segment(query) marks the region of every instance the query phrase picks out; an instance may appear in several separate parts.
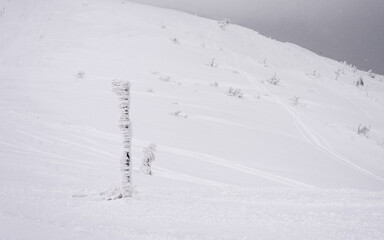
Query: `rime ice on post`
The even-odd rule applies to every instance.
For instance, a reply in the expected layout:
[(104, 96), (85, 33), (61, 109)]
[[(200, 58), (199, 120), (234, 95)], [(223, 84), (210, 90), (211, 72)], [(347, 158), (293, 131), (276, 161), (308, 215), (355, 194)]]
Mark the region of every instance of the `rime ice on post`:
[(123, 155), (121, 160), (122, 182), (122, 197), (128, 197), (132, 196), (132, 174), (131, 151), (132, 133), (132, 129), (131, 122), (129, 117), (130, 99), (130, 83), (116, 80), (115, 79), (112, 83), (113, 88), (113, 92), (117, 95), (120, 101), (119, 106), (121, 110), (121, 115), (119, 121), (119, 126), (121, 130), (123, 137)]

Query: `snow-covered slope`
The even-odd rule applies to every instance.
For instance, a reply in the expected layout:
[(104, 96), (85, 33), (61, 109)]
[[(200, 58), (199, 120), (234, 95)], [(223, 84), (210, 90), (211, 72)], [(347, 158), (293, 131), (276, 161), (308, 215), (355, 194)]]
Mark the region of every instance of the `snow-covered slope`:
[[(384, 239), (384, 78), (356, 70), (348, 65), (324, 58), (295, 45), (268, 39), (251, 30), (173, 11), (116, 0), (48, 1), (2, 0), (0, 7), (0, 239), (335, 239)], [(132, 82), (131, 116), (133, 121), (133, 154), (135, 170), (133, 178), (137, 193), (129, 200), (103, 201), (107, 195), (120, 185), (119, 157), (121, 150), (121, 138), (117, 127), (118, 101), (110, 89), (113, 78)], [(145, 176), (139, 171), (143, 148), (151, 142), (156, 143), (158, 147), (152, 176)], [(357, 134), (359, 125), (369, 127), (367, 134)], [(242, 92), (241, 98), (228, 94), (230, 88)], [(365, 86), (355, 86), (361, 76)], [(275, 86), (271, 80), (275, 76), (279, 81)]]

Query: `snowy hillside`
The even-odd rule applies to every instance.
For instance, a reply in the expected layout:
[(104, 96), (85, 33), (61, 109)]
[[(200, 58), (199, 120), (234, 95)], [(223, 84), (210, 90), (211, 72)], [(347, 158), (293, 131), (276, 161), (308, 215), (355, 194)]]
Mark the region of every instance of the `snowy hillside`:
[[(65, 0), (60, 1), (38, 0), (0, 0), (0, 239), (133, 239), (218, 239), (384, 239), (384, 77), (357, 70), (347, 64), (324, 58), (295, 45), (266, 38), (251, 30), (182, 13), (118, 0)], [(115, 79), (130, 81), (132, 85), (131, 116), (133, 123), (133, 179), (136, 191), (133, 198), (113, 201), (105, 200), (121, 182), (119, 161), (122, 149), (117, 121), (119, 116), (118, 101), (111, 88), (111, 82)], [(153, 177), (140, 173), (142, 149), (150, 143), (155, 143), (158, 149), (153, 167)], [(361, 78), (364, 84), (357, 86)]]

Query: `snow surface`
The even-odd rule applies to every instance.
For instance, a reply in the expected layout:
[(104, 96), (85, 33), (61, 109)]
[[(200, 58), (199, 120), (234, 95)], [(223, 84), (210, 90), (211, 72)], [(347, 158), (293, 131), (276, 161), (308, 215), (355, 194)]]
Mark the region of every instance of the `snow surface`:
[[(251, 30), (234, 25), (225, 26), (217, 22), (178, 12), (118, 0), (33, 0), (1, 0), (0, 8), (0, 240), (32, 239), (168, 239), (384, 239), (384, 76), (373, 77), (348, 65), (324, 58), (295, 45), (268, 39)], [(122, 149), (117, 121), (119, 116), (118, 100), (110, 88), (113, 78), (132, 82), (131, 115), (133, 122), (134, 198), (108, 201), (118, 190), (121, 182), (119, 160)], [(143, 148), (153, 141), (157, 146), (156, 160), (153, 164), (153, 177), (139, 172)], [(370, 127), (367, 135), (356, 133), (359, 125)], [(365, 86), (356, 87), (355, 83), (362, 76)], [(280, 81), (275, 85), (269, 81), (274, 75)], [(228, 94), (230, 87), (243, 95)]]

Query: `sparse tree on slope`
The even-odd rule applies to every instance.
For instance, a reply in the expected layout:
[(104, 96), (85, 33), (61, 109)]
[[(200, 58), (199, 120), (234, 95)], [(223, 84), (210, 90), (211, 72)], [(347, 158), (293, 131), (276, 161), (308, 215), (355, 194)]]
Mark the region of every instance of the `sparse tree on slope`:
[(132, 172), (131, 151), (132, 133), (132, 129), (131, 122), (129, 117), (130, 99), (130, 83), (128, 82), (119, 81), (115, 80), (112, 84), (114, 93), (118, 96), (120, 102), (119, 106), (121, 110), (121, 115), (119, 121), (119, 126), (121, 130), (123, 137), (123, 155), (121, 159), (122, 183), (122, 197), (132, 197)]
[(355, 83), (355, 84), (357, 87), (362, 86), (363, 87), (364, 86), (364, 82), (362, 77), (360, 76), (356, 82)]
[(219, 25), (221, 29), (225, 30), (227, 27), (227, 26), (231, 24), (231, 20), (227, 18), (226, 18), (223, 20), (218, 22)]

